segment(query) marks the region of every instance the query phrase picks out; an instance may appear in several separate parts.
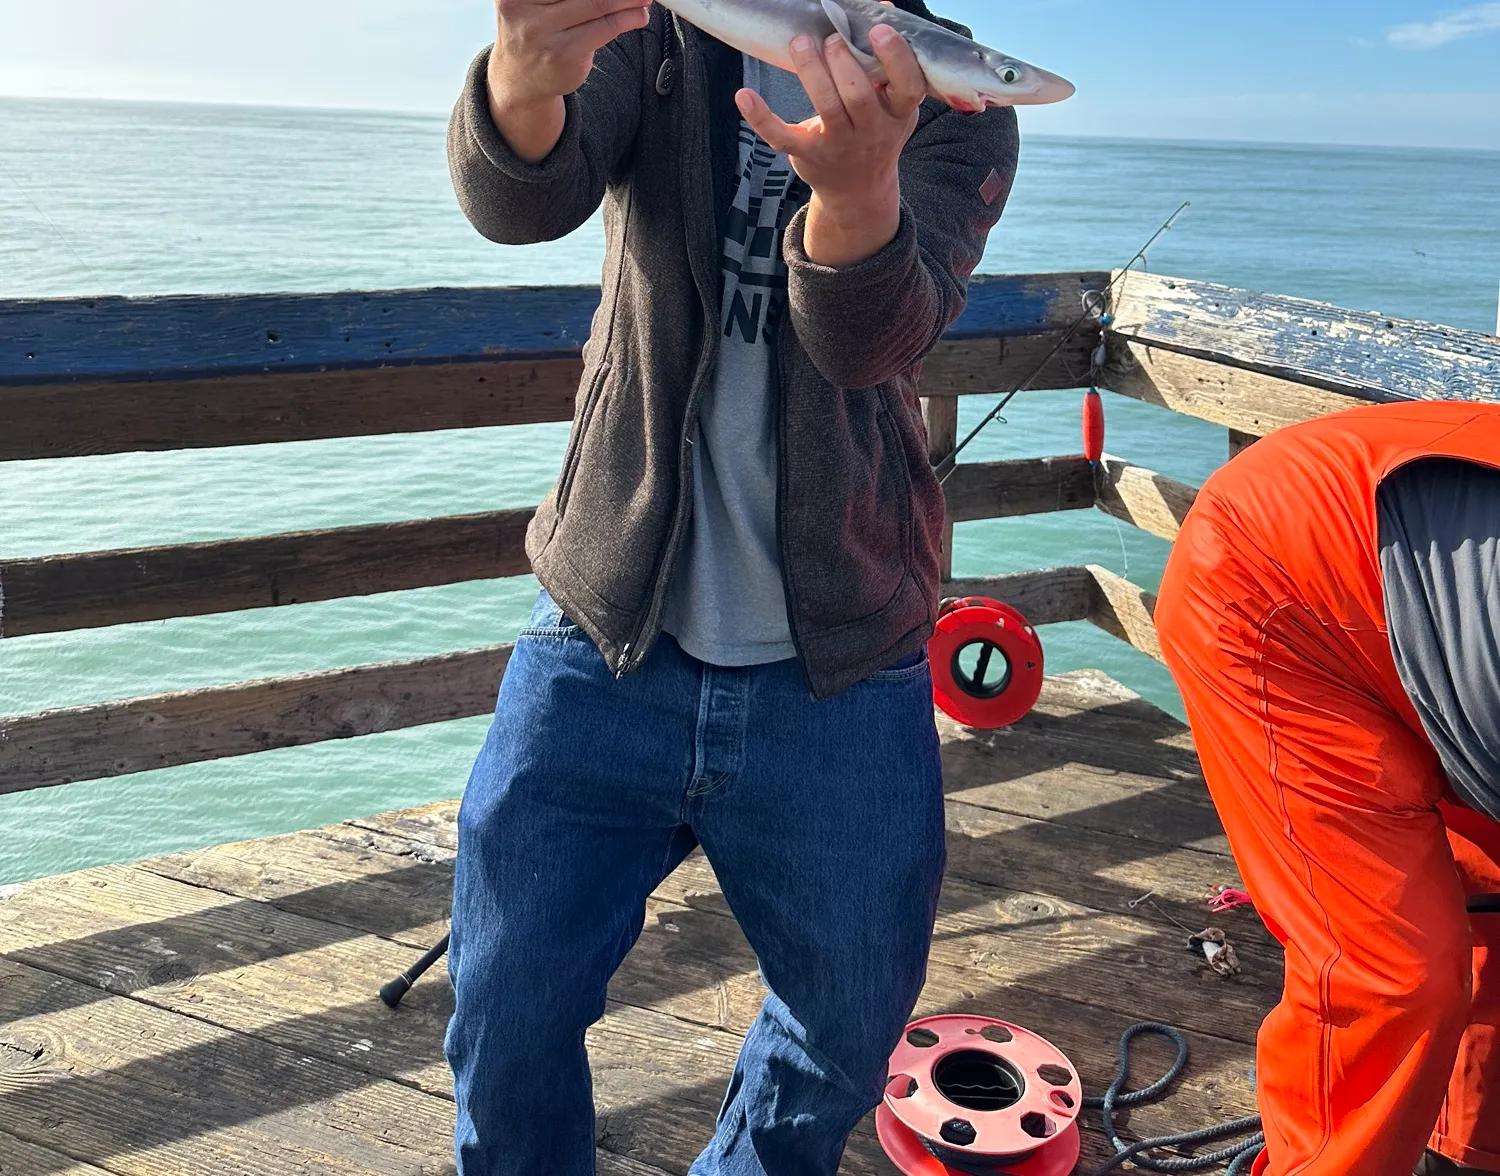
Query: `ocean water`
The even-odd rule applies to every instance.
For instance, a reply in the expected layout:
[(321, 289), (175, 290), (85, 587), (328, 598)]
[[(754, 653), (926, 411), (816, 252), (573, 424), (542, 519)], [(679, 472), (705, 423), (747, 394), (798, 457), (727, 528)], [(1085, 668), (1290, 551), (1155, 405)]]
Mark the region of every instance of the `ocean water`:
[[(458, 212), (447, 180), (442, 118), (278, 110), (0, 100), (0, 297), (270, 291), (597, 281), (603, 246), (597, 221), (554, 245), (500, 249), (477, 237)], [(1194, 205), (1148, 258), (1152, 270), (1305, 296), (1483, 331), (1493, 328), (1500, 271), (1500, 154), (1070, 139), (1026, 139), (1017, 191), (981, 268), (990, 273), (1120, 266), (1183, 199)], [(567, 427), (552, 425), (203, 451), (0, 464), (0, 558), (227, 537), (529, 505), (545, 492), (560, 463)], [(487, 724), (481, 719), (0, 798), (0, 882), (270, 833), (458, 795)], [(0, 642), (0, 715), (452, 650), (509, 639), (524, 620), (536, 587), (529, 578)], [(959, 526), (957, 572), (987, 574), (1097, 561), (1154, 589), (1167, 545), (1091, 512)], [(1109, 399), (1110, 449), (1188, 482), (1202, 482), (1225, 457), (1224, 431), (1126, 400)], [(1079, 393), (1022, 395), (970, 453), (977, 460), (1078, 451)], [(1169, 710), (1181, 713), (1170, 679), (1157, 664), (1083, 624), (1044, 631), (1049, 669), (1102, 668)], [(963, 404), (965, 429), (993, 403), (978, 397)]]

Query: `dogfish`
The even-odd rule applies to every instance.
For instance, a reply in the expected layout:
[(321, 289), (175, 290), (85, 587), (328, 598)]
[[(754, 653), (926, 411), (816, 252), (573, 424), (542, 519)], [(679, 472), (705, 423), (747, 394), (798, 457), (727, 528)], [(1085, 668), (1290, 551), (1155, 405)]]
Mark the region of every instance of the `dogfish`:
[(990, 107), (1049, 104), (1064, 101), (1076, 93), (1073, 84), (1055, 74), (982, 45), (925, 18), (870, 0), (658, 0), (663, 6), (720, 41), (776, 67), (794, 72), (789, 46), (795, 37), (806, 34), (819, 44), (837, 32), (873, 81), (882, 84), (888, 81), (883, 67), (874, 53), (868, 36), (876, 24), (890, 25), (910, 45), (926, 77), (929, 95), (960, 111), (976, 113)]

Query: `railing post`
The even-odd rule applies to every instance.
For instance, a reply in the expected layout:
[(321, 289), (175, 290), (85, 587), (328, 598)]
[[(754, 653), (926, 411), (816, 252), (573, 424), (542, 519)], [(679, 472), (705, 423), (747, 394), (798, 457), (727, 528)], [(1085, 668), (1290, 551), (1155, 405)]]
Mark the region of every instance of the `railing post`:
[[(951, 455), (958, 442), (958, 396), (931, 396), (923, 399), (923, 411), (928, 437), (929, 460), (935, 466)], [(941, 579), (945, 583), (953, 578), (953, 554), (954, 524), (951, 518), (944, 525)]]
[(1261, 439), (1259, 436), (1231, 428), (1228, 432), (1228, 456), (1231, 461), (1246, 449)]

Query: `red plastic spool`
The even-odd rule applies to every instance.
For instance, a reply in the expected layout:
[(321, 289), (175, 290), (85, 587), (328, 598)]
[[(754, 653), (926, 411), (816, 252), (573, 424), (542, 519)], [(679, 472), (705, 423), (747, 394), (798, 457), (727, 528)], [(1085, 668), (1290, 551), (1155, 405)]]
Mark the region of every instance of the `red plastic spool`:
[(1042, 646), (1034, 628), (1018, 610), (992, 599), (975, 597), (951, 602), (942, 611), (929, 647), (936, 705), (947, 715), (968, 728), (988, 730), (1010, 727), (1033, 710), (1041, 694), (1045, 670)]
[(1083, 439), (1085, 456), (1092, 464), (1101, 461), (1105, 445), (1105, 418), (1102, 397), (1096, 389), (1091, 389), (1086, 393), (1083, 409)]
[(905, 1176), (971, 1176), (971, 1171), (992, 1170), (1016, 1176), (1070, 1176), (1079, 1161), (1081, 1146), (1077, 1122), (1084, 1098), (1077, 1070), (1061, 1051), (1038, 1035), (1016, 1025), (981, 1017), (948, 1015), (913, 1022), (891, 1060), (885, 1096), (876, 1116), (877, 1135), (888, 1157)]

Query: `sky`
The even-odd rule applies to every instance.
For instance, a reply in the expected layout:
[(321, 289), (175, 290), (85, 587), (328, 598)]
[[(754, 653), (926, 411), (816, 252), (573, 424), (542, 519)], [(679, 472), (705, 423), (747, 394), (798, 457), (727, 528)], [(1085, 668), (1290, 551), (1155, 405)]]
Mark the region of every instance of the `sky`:
[[(1500, 148), (1500, 0), (1454, 6), (1430, 0), (1259, 0), (1249, 3), (1207, 3), (1197, 0), (931, 0), (935, 10), (971, 25), (980, 41), (1068, 76), (1080, 87), (1078, 97), (1060, 106), (1025, 111), (1023, 124), (1029, 132), (1138, 137)], [(492, 37), (493, 5), (485, 0), (0, 0), (0, 94), (238, 103), (440, 112), (449, 108), (470, 58)]]

